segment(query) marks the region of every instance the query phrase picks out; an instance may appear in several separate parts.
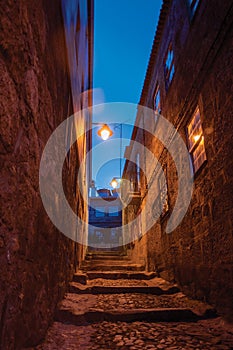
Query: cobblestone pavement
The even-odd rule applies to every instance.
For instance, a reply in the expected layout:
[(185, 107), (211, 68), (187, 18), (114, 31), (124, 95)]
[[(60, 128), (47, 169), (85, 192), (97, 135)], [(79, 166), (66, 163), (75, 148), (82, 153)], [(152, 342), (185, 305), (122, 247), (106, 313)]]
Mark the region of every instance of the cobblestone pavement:
[[(51, 327), (43, 344), (35, 348), (37, 350), (54, 350), (58, 349), (65, 350), (109, 350), (113, 349), (132, 350), (142, 349), (151, 350), (155, 349), (182, 350), (188, 350), (192, 349), (201, 350), (225, 350), (233, 349), (233, 325), (227, 325), (219, 316), (218, 318), (193, 322), (134, 322), (130, 323), (122, 322), (99, 322), (78, 326), (56, 322)], [(206, 304), (190, 299), (182, 293), (176, 293), (173, 295), (159, 295), (161, 296), (141, 294), (80, 295), (69, 293), (66, 298), (67, 307), (72, 306), (77, 312), (95, 309), (112, 310), (122, 310), (139, 308), (164, 307), (195, 307), (200, 310), (201, 306), (206, 307)]]
[[(61, 303), (57, 312), (56, 320), (48, 331), (44, 342), (36, 347), (27, 350), (123, 350), (155, 350), (159, 349), (178, 350), (233, 350), (233, 325), (228, 324), (221, 318), (216, 316), (212, 307), (197, 300), (192, 300), (179, 291), (178, 287), (167, 282), (160, 278), (149, 278), (146, 274), (144, 279), (125, 278), (128, 272), (121, 275), (118, 271), (114, 271), (120, 278), (111, 280), (106, 277), (87, 280), (86, 285), (74, 282), (76, 286), (74, 290), (72, 282), (70, 291)], [(189, 311), (197, 317), (185, 319), (184, 309)], [(153, 318), (153, 313), (159, 313), (159, 318)], [(161, 316), (160, 310), (165, 311), (165, 316)], [(171, 318), (175, 310), (176, 318)], [(165, 317), (165, 322), (161, 322), (161, 317)], [(142, 312), (145, 318), (140, 318)], [(210, 315), (215, 318), (207, 319)], [(170, 318), (174, 322), (168, 322)], [(101, 276), (100, 270), (97, 275)], [(113, 269), (108, 270), (113, 273)], [(194, 319), (198, 321), (189, 321)]]
[(164, 295), (156, 296), (158, 295), (138, 294), (139, 293), (131, 294), (126, 294), (98, 295), (96, 303), (94, 307), (105, 310), (114, 309), (142, 309), (165, 308), (182, 308), (188, 307), (192, 309), (197, 309), (197, 311), (201, 310), (206, 308), (206, 304), (200, 302), (189, 298), (182, 293), (177, 293), (173, 295)]
[(143, 309), (166, 308), (189, 308), (196, 311), (197, 313), (201, 313), (205, 311), (208, 305), (199, 301), (189, 298), (185, 295), (180, 292), (172, 295), (155, 295), (139, 293), (111, 294), (101, 294), (97, 295), (85, 294), (81, 295), (72, 293), (68, 293), (64, 302), (62, 303), (67, 307), (73, 307), (77, 311), (84, 311), (97, 309), (106, 311), (113, 310), (122, 310)]
[(113, 280), (106, 280), (99, 278), (89, 281), (88, 281), (87, 285), (90, 286), (96, 285), (103, 286), (136, 286), (134, 285), (141, 286), (148, 286), (148, 283), (144, 282), (146, 281), (130, 280), (125, 279)]
[(122, 322), (113, 323), (109, 322), (104, 322), (79, 327), (55, 322), (48, 332), (47, 337), (44, 343), (36, 348), (36, 350), (55, 350), (59, 349), (64, 350), (110, 350), (114, 349), (131, 350), (137, 350), (142, 349), (151, 350), (156, 349), (179, 350), (226, 350), (233, 349), (233, 327), (227, 326), (221, 318), (201, 321), (194, 323), (157, 323), (135, 322), (129, 324)]
[(147, 286), (160, 287), (166, 289), (175, 285), (172, 285), (168, 282), (161, 278), (157, 277), (148, 280), (128, 279), (114, 279), (98, 278), (90, 280), (87, 281), (87, 286), (92, 286), (96, 285), (105, 286), (133, 286)]
[[(201, 313), (208, 308), (208, 305), (197, 300), (193, 300), (180, 292), (167, 295), (154, 295), (146, 293), (142, 293), (104, 294), (95, 295), (89, 294), (82, 294), (68, 293), (64, 301), (65, 306), (73, 306), (80, 311), (96, 309), (107, 311), (112, 310), (152, 309), (155, 308), (189, 308), (194, 310), (198, 313)], [(161, 290), (167, 290), (171, 285), (170, 283), (160, 278), (154, 278), (149, 281), (125, 280), (125, 279), (114, 280), (96, 279), (88, 281), (87, 285), (96, 286), (108, 286), (112, 287), (127, 286), (146, 286), (163, 288)]]

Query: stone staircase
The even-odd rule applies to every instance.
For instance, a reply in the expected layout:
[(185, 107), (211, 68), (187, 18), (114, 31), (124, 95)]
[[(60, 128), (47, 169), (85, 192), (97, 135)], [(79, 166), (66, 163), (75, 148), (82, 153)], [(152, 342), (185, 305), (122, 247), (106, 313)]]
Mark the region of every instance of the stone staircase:
[(105, 321), (112, 322), (133, 322), (137, 321), (158, 322), (166, 322), (170, 321), (177, 322), (196, 321), (213, 317), (216, 317), (215, 310), (210, 306), (199, 301), (193, 300), (181, 293), (177, 285), (171, 284), (160, 278), (154, 273), (147, 273), (144, 266), (132, 263), (126, 255), (120, 252), (113, 252), (92, 252), (88, 254), (80, 269), (75, 275), (69, 287), (69, 292), (61, 303), (56, 313), (56, 321), (61, 322), (69, 323), (77, 326)]
[(127, 255), (122, 252), (116, 251), (108, 251), (110, 252), (94, 253), (96, 252), (90, 253), (88, 253), (84, 262), (82, 263), (81, 270), (85, 272), (97, 271), (101, 272), (110, 271), (143, 271), (145, 270), (145, 266), (137, 264), (133, 264), (130, 260)]
[(24, 350), (108, 350), (112, 349), (133, 350), (159, 350), (163, 349), (176, 350), (185, 349), (226, 350), (233, 349), (233, 328), (220, 317), (216, 317), (215, 311), (211, 306), (189, 298), (180, 291), (177, 285), (171, 284), (158, 277), (155, 273), (145, 272), (144, 266), (134, 265), (125, 254), (118, 252), (91, 252), (87, 256), (80, 269), (74, 276), (73, 280), (70, 284), (69, 291), (57, 309), (54, 322), (49, 329), (43, 343), (34, 348)]

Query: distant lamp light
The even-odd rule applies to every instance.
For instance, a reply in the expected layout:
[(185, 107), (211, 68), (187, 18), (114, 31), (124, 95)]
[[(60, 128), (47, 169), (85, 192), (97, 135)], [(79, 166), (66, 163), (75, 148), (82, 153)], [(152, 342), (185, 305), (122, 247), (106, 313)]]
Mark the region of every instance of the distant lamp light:
[(120, 177), (115, 177), (111, 180), (110, 184), (115, 190), (120, 184), (122, 180)]
[(110, 183), (110, 184), (114, 189), (117, 188), (117, 187), (119, 183), (119, 181), (115, 178), (113, 178), (111, 182)]
[(100, 136), (104, 141), (106, 140), (113, 135), (113, 131), (111, 130), (107, 124), (104, 124), (98, 131), (97, 133), (99, 137)]

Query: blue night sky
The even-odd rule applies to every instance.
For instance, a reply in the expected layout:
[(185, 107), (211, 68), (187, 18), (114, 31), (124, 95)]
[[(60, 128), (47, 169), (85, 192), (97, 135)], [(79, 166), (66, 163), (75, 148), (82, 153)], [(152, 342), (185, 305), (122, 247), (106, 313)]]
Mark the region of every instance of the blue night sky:
[[(154, 37), (160, 11), (162, 0), (95, 0), (94, 37), (94, 104), (110, 102), (127, 102), (136, 104), (139, 102)], [(109, 180), (117, 173), (119, 173), (119, 166), (115, 160), (112, 164), (108, 162), (97, 175), (94, 171), (93, 176), (98, 187), (109, 187)], [(98, 119), (94, 117), (94, 121), (103, 121)], [(93, 163), (98, 155), (93, 157)], [(95, 139), (93, 143), (95, 146)]]

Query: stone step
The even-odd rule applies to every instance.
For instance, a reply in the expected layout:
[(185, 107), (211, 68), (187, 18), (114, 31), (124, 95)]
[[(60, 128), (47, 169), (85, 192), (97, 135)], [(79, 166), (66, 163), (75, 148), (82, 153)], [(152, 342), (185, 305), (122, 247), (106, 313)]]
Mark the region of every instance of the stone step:
[[(157, 275), (154, 271), (149, 273), (144, 271), (145, 272), (121, 271), (111, 271), (107, 272), (97, 271), (91, 271), (86, 273), (88, 279), (91, 280), (99, 278), (111, 280), (123, 279), (136, 280), (149, 280), (154, 278), (158, 276)], [(74, 280), (75, 282), (75, 278), (74, 276)], [(76, 282), (78, 282), (77, 279)]]
[(105, 265), (112, 266), (127, 265), (125, 266), (132, 265), (137, 265), (139, 264), (134, 264), (129, 260), (124, 260), (114, 259), (116, 260), (108, 259), (103, 260), (93, 259), (95, 260), (92, 259), (88, 260), (83, 261), (81, 267), (84, 266), (84, 267), (98, 265)]
[(145, 321), (150, 322), (154, 321), (163, 322), (178, 322), (197, 321), (203, 319), (218, 317), (215, 311), (210, 305), (189, 298), (180, 292), (172, 295), (161, 295), (159, 296), (151, 294), (150, 295), (143, 293), (139, 297), (137, 293), (125, 295), (120, 294), (117, 288), (117, 294), (107, 296), (103, 294), (98, 295), (92, 294), (88, 287), (88, 294), (82, 294), (68, 293), (61, 303), (56, 313), (56, 320), (60, 322), (69, 323), (77, 325), (82, 325), (90, 323), (95, 323), (103, 321), (115, 322), (119, 321), (124, 322)]
[(117, 251), (97, 251), (89, 252), (85, 255), (87, 256), (91, 256), (93, 257), (98, 256), (125, 256), (127, 255), (125, 251), (119, 251), (115, 250)]
[(116, 261), (114, 260), (125, 261), (130, 261), (129, 257), (126, 255), (118, 256), (120, 255), (113, 256), (115, 255), (108, 255), (110, 256), (102, 255), (97, 255), (91, 256), (93, 255), (88, 255), (86, 256), (84, 261), (104, 261), (102, 260), (106, 261), (109, 260)]
[(81, 269), (86, 272), (93, 271), (104, 271), (102, 272), (111, 271), (143, 271), (145, 270), (145, 266), (137, 264), (92, 264), (81, 265)]
[(71, 282), (69, 285), (69, 292), (71, 293), (84, 294), (91, 294), (95, 295), (100, 294), (118, 294), (139, 293), (155, 295), (171, 295), (179, 292), (181, 290), (176, 286), (172, 286), (168, 288), (164, 288), (157, 286), (101, 286), (103, 285), (84, 286), (81, 284), (75, 282)]
[(138, 321), (157, 322), (192, 322), (209, 318), (213, 318), (217, 315), (213, 312), (208, 311), (203, 314), (197, 314), (192, 310), (188, 308), (167, 308), (147, 309), (121, 310), (120, 311), (116, 310), (102, 311), (104, 310), (92, 310), (84, 312), (80, 311), (77, 311), (71, 307), (69, 308), (61, 308), (56, 312), (55, 319), (56, 321), (64, 323), (70, 323), (78, 326), (83, 325), (94, 323), (98, 323), (103, 321), (116, 322), (134, 322)]
[(86, 285), (88, 280), (102, 279), (105, 280), (136, 280), (140, 281), (145, 280), (149, 280), (154, 278), (158, 275), (154, 272), (149, 273), (145, 272), (121, 271), (111, 271), (109, 272), (95, 271), (83, 273), (82, 271), (75, 273), (73, 277), (73, 282), (81, 283), (82, 284)]
[(108, 263), (115, 264), (119, 262), (121, 264), (126, 264), (130, 263), (131, 264), (135, 264), (135, 263), (131, 261), (128, 257), (121, 258), (117, 257), (113, 258), (114, 257), (109, 257), (107, 258), (94, 258), (86, 260), (85, 259), (82, 263), (84, 264), (99, 263), (103, 264)]

